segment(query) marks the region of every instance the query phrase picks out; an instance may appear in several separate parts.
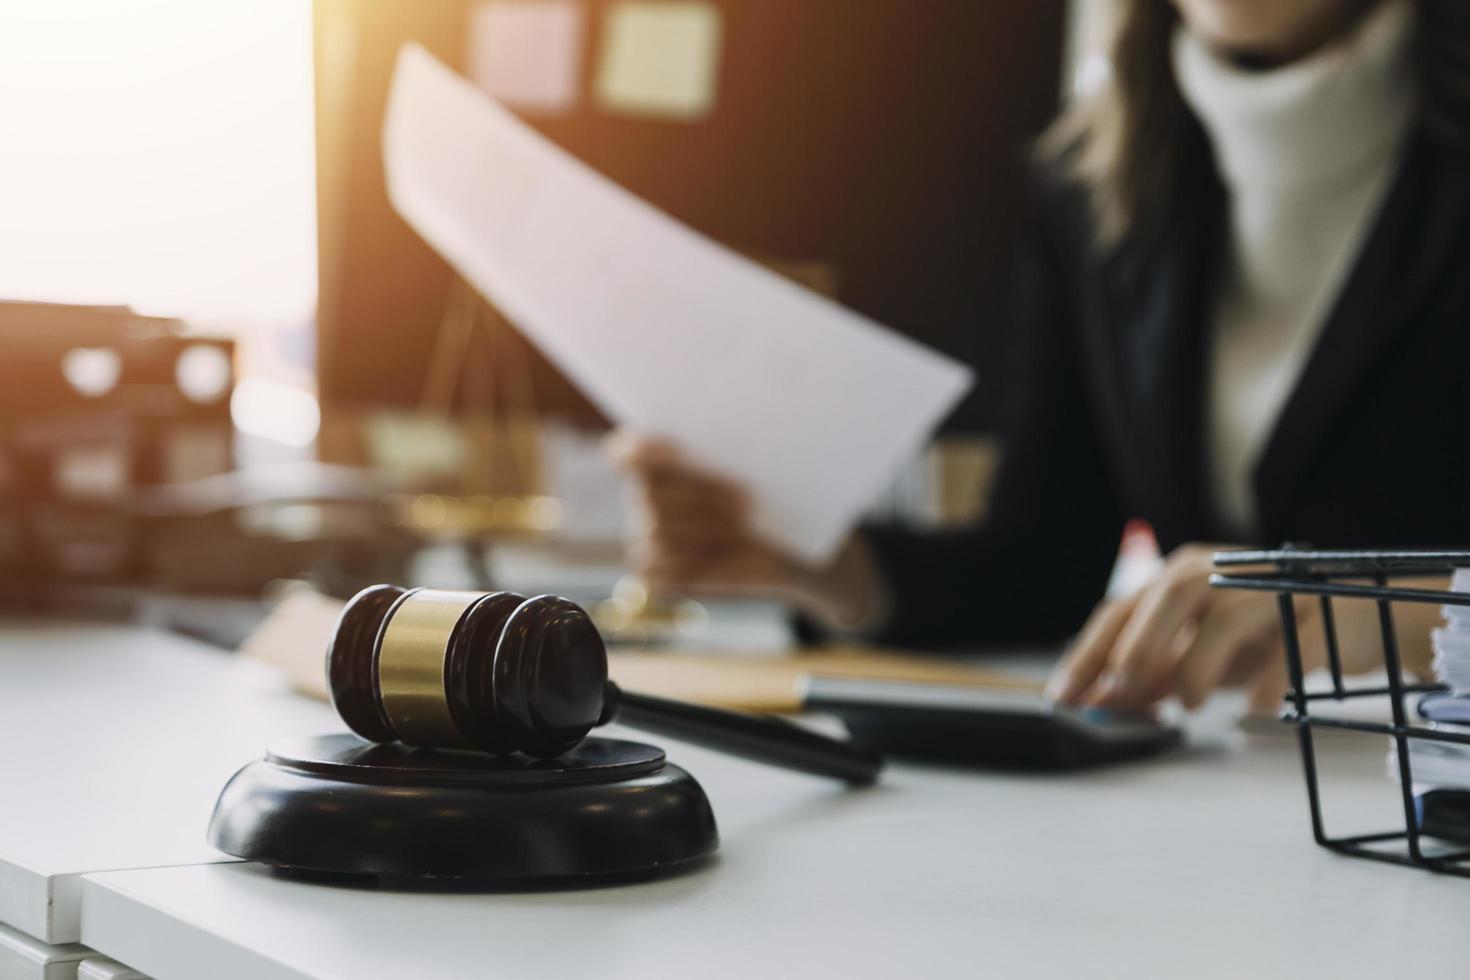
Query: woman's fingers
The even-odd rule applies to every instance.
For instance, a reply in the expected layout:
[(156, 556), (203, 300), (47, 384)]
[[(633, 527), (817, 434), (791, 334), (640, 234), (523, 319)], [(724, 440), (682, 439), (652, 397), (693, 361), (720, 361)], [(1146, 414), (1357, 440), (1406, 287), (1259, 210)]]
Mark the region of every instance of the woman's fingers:
[(1180, 655), (1181, 635), (1194, 624), (1211, 595), (1208, 579), (1211, 569), (1210, 550), (1202, 546), (1186, 546), (1175, 551), (1159, 576), (1139, 593), (1136, 609), (1118, 635), (1102, 682), (1084, 699), (1087, 704), (1117, 707), (1141, 707), (1156, 701), (1169, 691)]
[(682, 456), (675, 444), (663, 438), (618, 429), (606, 438), (604, 445), (608, 455), (618, 467), (632, 471), (651, 471), (682, 465)]
[(697, 546), (684, 546), (673, 549), (651, 540), (636, 544), (630, 554), (630, 564), (656, 592), (670, 593), (725, 592), (762, 592), (780, 588), (785, 580), (784, 567), (780, 556), (768, 549), (752, 544)]
[(654, 437), (636, 436), (620, 432), (609, 437), (606, 442), (607, 450), (615, 465), (631, 475), (637, 483), (642, 493), (656, 501), (706, 498), (734, 502), (743, 501), (745, 495), (741, 488), (729, 480), (692, 465), (672, 442)]
[(678, 481), (667, 479), (654, 483), (642, 483), (638, 489), (638, 505), (645, 514), (669, 520), (700, 520), (712, 523), (744, 523), (748, 516), (745, 495), (730, 484), (701, 477), (691, 477)]
[(730, 481), (688, 467), (674, 446), (664, 441), (619, 433), (609, 439), (609, 453), (634, 479), (641, 522), (641, 533), (667, 547), (676, 548), (688, 544), (702, 547), (714, 542), (727, 542), (747, 534), (748, 508), (744, 492)]
[(632, 477), (637, 495), (638, 533), (628, 550), (629, 563), (657, 592), (680, 593), (771, 590), (780, 586), (785, 572), (779, 555), (763, 545), (750, 530), (748, 498), (743, 489), (728, 480), (692, 467), (673, 444), (660, 439), (620, 432), (608, 438), (607, 449), (614, 462)]
[(1131, 599), (1106, 605), (1095, 612), (1055, 675), (1049, 690), (1064, 703), (1134, 709), (1145, 707), (1175, 692), (1189, 707), (1197, 707), (1214, 687), (1233, 680), (1240, 684), (1256, 677), (1262, 669), (1261, 641), (1275, 628), (1275, 604), (1269, 597), (1213, 589), (1209, 584), (1214, 547), (1190, 544), (1175, 551), (1158, 577)]
[(736, 551), (751, 545), (751, 535), (743, 497), (722, 487), (710, 487), (706, 493), (692, 492), (690, 486), (675, 490), (646, 490), (639, 503), (639, 536), (653, 552), (663, 557), (670, 564), (702, 562), (720, 551)]
[(1065, 704), (1079, 704), (1084, 694), (1090, 690), (1106, 667), (1118, 637), (1138, 604), (1136, 596), (1103, 604), (1096, 609), (1049, 682), (1048, 691), (1055, 700)]
[[(1173, 693), (1189, 709), (1198, 708), (1215, 688), (1246, 687), (1256, 708), (1275, 707), (1287, 685), (1278, 600), (1272, 595), (1210, 587), (1212, 548), (1193, 544), (1175, 551), (1159, 576), (1133, 598), (1100, 606), (1094, 613), (1054, 675), (1048, 690), (1063, 703), (1139, 710)], [(1375, 635), (1366, 620), (1375, 610), (1366, 602), (1366, 613), (1343, 599), (1335, 604), (1344, 670), (1362, 669), (1378, 658), (1361, 656), (1362, 638)], [(1319, 602), (1299, 596), (1294, 603), (1304, 665), (1308, 671), (1325, 663), (1325, 630)]]
[(1259, 653), (1261, 667), (1259, 672), (1248, 685), (1249, 690), (1248, 709), (1252, 714), (1277, 714), (1281, 710), (1284, 696), (1290, 685), (1285, 663), (1284, 650), (1278, 637), (1273, 637), (1262, 642)]
[(697, 517), (653, 513), (644, 515), (640, 532), (633, 540), (639, 551), (634, 555), (644, 561), (661, 561), (665, 563), (676, 563), (681, 560), (701, 561), (714, 554), (751, 547), (748, 535), (743, 525), (732, 521), (719, 521)]
[(609, 451), (616, 463), (633, 477), (641, 510), (667, 523), (678, 520), (717, 523), (744, 522), (748, 508), (744, 491), (732, 482), (689, 466), (670, 443), (659, 440), (617, 435), (609, 439)]
[(1175, 691), (1186, 708), (1198, 708), (1213, 690), (1227, 680), (1238, 676), (1241, 684), (1262, 658), (1261, 646), (1278, 629), (1273, 597), (1246, 593), (1227, 594), (1219, 594), (1200, 619), (1194, 640), (1179, 665)]
[(1179, 654), (1177, 638), (1184, 628), (1192, 624), (1209, 594), (1207, 582), (1202, 577), (1177, 574), (1166, 577), (1143, 591), (1137, 608), (1120, 634), (1111, 659), (1107, 684), (1095, 692), (1091, 702), (1116, 706), (1133, 706), (1152, 702), (1167, 691)]

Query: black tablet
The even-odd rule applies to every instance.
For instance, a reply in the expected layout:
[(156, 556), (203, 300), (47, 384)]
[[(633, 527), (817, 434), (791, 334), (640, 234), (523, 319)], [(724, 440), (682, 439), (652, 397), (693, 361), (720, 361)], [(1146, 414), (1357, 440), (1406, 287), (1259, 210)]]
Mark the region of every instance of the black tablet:
[(889, 756), (993, 768), (1040, 770), (1071, 769), (1154, 754), (1181, 744), (1180, 731), (1144, 715), (1060, 707), (1039, 693), (947, 685), (810, 676), (805, 680), (806, 707), (838, 715), (854, 739)]

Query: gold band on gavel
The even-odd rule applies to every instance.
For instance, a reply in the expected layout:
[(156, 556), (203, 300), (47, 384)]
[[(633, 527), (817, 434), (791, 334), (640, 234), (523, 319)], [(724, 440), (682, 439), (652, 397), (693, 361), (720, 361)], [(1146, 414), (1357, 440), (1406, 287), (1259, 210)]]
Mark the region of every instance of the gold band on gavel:
[(383, 706), (399, 738), (406, 744), (420, 746), (465, 744), (465, 740), (456, 727), (451, 716), (445, 688), (445, 661), (450, 633), (471, 604), (483, 597), (483, 593), (424, 589), (409, 593), (393, 610), (383, 634), (378, 658), (378, 676)]

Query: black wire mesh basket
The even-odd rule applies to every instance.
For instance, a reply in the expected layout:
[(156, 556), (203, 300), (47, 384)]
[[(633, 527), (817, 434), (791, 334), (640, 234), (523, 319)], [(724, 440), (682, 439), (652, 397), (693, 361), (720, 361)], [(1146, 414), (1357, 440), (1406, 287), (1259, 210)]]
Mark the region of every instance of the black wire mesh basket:
[[(1435, 683), (1406, 683), (1394, 630), (1393, 605), (1402, 602), (1470, 607), (1470, 593), (1391, 585), (1395, 579), (1449, 574), (1460, 568), (1470, 568), (1470, 551), (1317, 551), (1286, 547), (1279, 550), (1216, 553), (1212, 586), (1275, 593), (1281, 620), (1290, 686), (1281, 720), (1296, 726), (1307, 788), (1314, 837), (1319, 845), (1340, 853), (1470, 878), (1470, 849), (1426, 852), (1424, 837), (1442, 844), (1443, 837), (1432, 833), (1422, 799), (1416, 799), (1409, 744), (1422, 740), (1470, 745), (1470, 725), (1458, 730), (1411, 722), (1404, 705), (1408, 696), (1447, 693), (1448, 686)], [(1334, 838), (1325, 831), (1313, 730), (1318, 727), (1389, 736), (1396, 748), (1398, 781), (1404, 820), (1403, 829)], [(1344, 680), (1332, 602), (1337, 598), (1369, 599), (1376, 603), (1387, 683), (1381, 686), (1349, 686)], [(1295, 598), (1314, 597), (1320, 604), (1330, 689), (1307, 691)], [(1313, 714), (1312, 705), (1386, 696), (1390, 700), (1391, 722), (1379, 722)], [(1244, 566), (1271, 566), (1274, 570), (1261, 572), (1241, 571)]]

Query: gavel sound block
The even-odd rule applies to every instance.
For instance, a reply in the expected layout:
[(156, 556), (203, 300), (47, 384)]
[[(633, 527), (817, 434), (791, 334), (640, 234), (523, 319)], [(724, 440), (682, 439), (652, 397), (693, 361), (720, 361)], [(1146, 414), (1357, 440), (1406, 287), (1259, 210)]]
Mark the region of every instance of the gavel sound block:
[(355, 733), (282, 742), (235, 775), (220, 796), (209, 829), (210, 843), (227, 853), (286, 869), (395, 878), (464, 879), (500, 885), (579, 883), (641, 877), (700, 861), (715, 851), (719, 839), (708, 800), (697, 782), (652, 745), (588, 736), (591, 728), (614, 719), (752, 759), (863, 785), (875, 779), (882, 761), (862, 749), (786, 723), (626, 692), (609, 682), (605, 646), (586, 613), (571, 601), (552, 596), (410, 590), (383, 585), (360, 592), (344, 609), (326, 655), (328, 681), (336, 711)]

